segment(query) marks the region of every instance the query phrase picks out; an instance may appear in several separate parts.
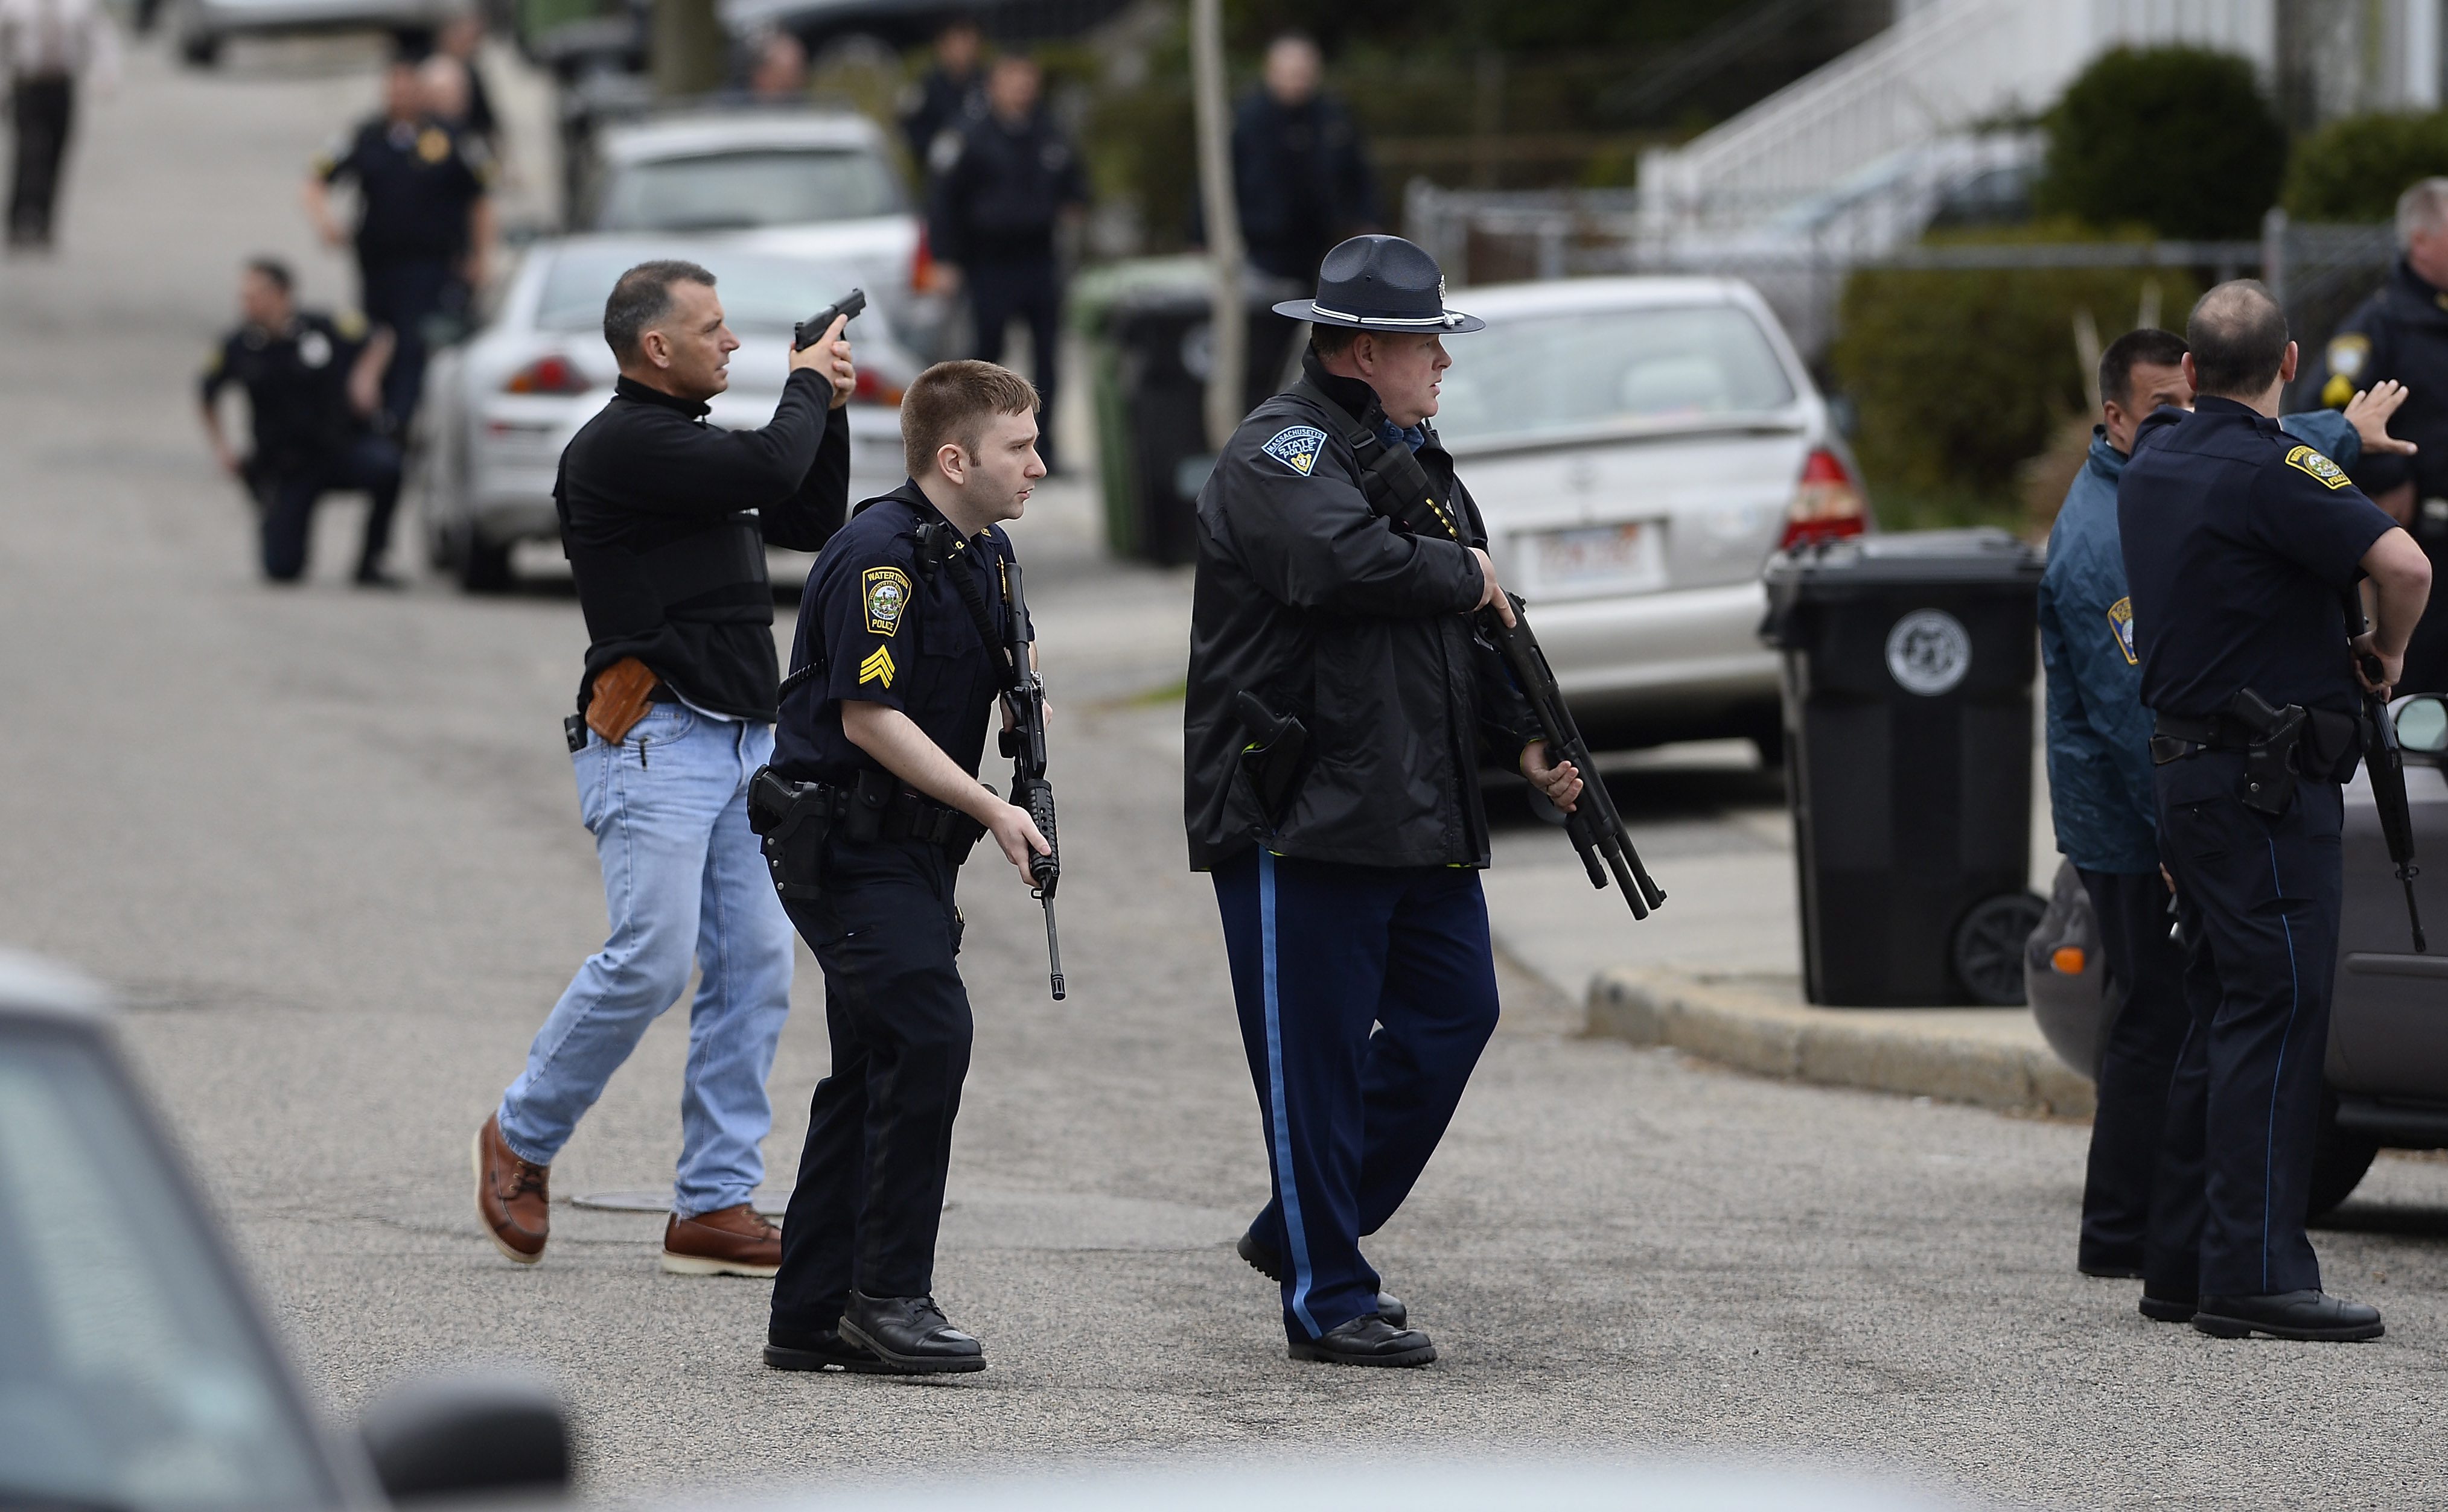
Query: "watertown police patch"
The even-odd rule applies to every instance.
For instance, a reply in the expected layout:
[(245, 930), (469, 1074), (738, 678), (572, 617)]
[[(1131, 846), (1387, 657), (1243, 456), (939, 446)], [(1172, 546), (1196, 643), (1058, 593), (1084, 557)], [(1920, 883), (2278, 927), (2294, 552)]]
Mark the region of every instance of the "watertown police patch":
[(1325, 432), (1312, 426), (1297, 425), (1283, 430), (1265, 444), (1262, 449), (1297, 474), (1306, 477), (1311, 474), (1326, 439)]
[(863, 595), (870, 633), (891, 636), (896, 633), (909, 593), (909, 579), (900, 569), (889, 566), (867, 569), (862, 577)]
[(2326, 487), (2333, 490), (2346, 486), (2350, 481), (2343, 469), (2309, 445), (2297, 445), (2286, 454), (2285, 463), (2320, 482)]

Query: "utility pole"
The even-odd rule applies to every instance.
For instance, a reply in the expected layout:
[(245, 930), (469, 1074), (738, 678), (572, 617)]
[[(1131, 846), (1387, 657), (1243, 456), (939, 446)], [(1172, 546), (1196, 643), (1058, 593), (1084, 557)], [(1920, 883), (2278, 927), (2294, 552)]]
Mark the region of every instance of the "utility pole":
[(1220, 0), (1191, 0), (1191, 44), (1198, 171), (1213, 283), (1211, 362), (1205, 395), (1206, 428), (1210, 448), (1219, 452), (1240, 422), (1246, 389), (1248, 312), (1244, 292), (1245, 257), (1233, 180)]

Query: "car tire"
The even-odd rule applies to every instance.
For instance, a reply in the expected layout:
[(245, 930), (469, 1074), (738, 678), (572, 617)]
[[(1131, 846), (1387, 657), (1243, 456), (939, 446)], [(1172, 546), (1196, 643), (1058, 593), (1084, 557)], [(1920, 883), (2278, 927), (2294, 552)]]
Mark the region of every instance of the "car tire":
[(1958, 980), (1975, 1003), (1996, 1007), (2023, 1006), (2027, 1000), (2023, 955), (2031, 935), (2041, 925), (2047, 907), (2045, 900), (2030, 893), (1999, 894), (1973, 906), (1956, 925), (1949, 956)]
[(2375, 1161), (2381, 1145), (2375, 1139), (2342, 1127), (2338, 1119), (2338, 1098), (2324, 1090), (2320, 1124), (2316, 1136), (2307, 1203), (2307, 1219), (2318, 1219), (2338, 1207), (2351, 1195)]
[(462, 589), (469, 594), (499, 594), (510, 588), (514, 581), (510, 558), (511, 542), (489, 542), (471, 531), (463, 538), (458, 546), (457, 575)]

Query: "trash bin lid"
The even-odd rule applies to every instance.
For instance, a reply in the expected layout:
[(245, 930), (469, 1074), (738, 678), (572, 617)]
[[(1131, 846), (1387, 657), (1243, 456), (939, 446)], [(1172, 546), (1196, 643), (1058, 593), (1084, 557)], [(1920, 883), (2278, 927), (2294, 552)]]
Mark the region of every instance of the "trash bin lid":
[(1771, 558), (1763, 576), (1773, 593), (1814, 596), (1892, 586), (1960, 584), (2032, 585), (2037, 582), (2044, 564), (2040, 554), (2011, 533), (1992, 526), (1871, 535), (1796, 548)]

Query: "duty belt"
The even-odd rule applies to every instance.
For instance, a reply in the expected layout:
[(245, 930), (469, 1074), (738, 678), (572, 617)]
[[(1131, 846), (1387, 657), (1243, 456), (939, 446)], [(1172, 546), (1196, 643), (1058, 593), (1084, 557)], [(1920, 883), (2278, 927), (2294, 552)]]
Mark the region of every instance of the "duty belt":
[(837, 824), (852, 839), (907, 839), (953, 850), (958, 860), (985, 833), (984, 826), (968, 815), (895, 784), (882, 772), (864, 772), (853, 786), (790, 783), (764, 767), (751, 783), (749, 810), (752, 830), (777, 841), (812, 819), (827, 830)]
[(2223, 715), (2196, 719), (2162, 713), (2156, 715), (2151, 750), (2154, 765), (2163, 765), (2195, 755), (2203, 750), (2243, 753), (2253, 740), (2252, 732), (2238, 722)]

